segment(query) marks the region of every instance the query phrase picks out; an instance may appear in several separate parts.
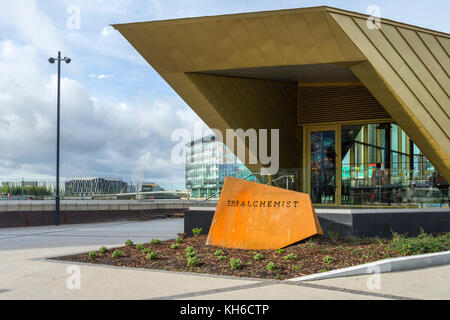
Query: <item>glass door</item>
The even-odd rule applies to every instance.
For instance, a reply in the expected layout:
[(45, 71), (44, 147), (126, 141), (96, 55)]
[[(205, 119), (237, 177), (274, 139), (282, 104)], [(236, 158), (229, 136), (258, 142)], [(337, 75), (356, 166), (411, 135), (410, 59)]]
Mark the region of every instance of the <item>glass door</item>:
[(312, 127), (307, 129), (307, 139), (308, 143), (306, 148), (307, 158), (308, 191), (312, 200), (313, 204), (334, 205), (340, 204), (340, 176), (338, 167), (340, 167), (340, 144), (335, 142), (340, 140), (338, 126), (325, 126), (323, 127)]

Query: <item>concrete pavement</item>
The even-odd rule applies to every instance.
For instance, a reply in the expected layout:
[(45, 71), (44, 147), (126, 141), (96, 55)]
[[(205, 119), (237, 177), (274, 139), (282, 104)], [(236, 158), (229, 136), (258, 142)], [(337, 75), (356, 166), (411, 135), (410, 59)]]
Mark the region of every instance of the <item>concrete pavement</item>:
[[(380, 274), (377, 288), (373, 288), (373, 275), (369, 275), (294, 283), (193, 274), (92, 265), (48, 261), (41, 258), (93, 250), (97, 250), (102, 244), (109, 247), (120, 246), (128, 239), (138, 242), (146, 242), (153, 238), (165, 239), (174, 238), (176, 234), (183, 231), (183, 219), (165, 219), (140, 222), (121, 222), (24, 228), (0, 229), (0, 299), (234, 299), (353, 299), (450, 299), (450, 266), (445, 266), (402, 272)], [(81, 289), (68, 289), (67, 282), (73, 275), (71, 267), (79, 268)]]

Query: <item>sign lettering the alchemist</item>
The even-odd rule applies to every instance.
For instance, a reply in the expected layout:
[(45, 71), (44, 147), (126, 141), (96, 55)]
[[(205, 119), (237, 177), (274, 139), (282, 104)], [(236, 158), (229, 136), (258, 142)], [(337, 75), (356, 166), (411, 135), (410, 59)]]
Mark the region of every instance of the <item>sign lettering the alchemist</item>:
[(290, 201), (282, 200), (278, 201), (272, 200), (249, 200), (245, 201), (239, 200), (227, 200), (226, 205), (228, 207), (238, 207), (261, 208), (289, 208), (294, 207), (292, 208), (297, 208), (299, 201)]
[(310, 195), (230, 177), (226, 177), (210, 228), (207, 241), (207, 245), (254, 250), (279, 249), (314, 235), (323, 233), (311, 202)]

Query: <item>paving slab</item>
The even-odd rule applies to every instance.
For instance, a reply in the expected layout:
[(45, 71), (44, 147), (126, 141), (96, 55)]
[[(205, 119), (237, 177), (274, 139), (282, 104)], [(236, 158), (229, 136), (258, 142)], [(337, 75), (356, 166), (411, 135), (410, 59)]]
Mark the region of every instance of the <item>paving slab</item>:
[[(450, 300), (450, 265), (397, 272), (363, 275), (359, 276), (345, 277), (313, 281), (307, 283), (329, 286), (355, 290), (369, 291), (375, 293), (391, 295), (397, 295), (420, 299), (439, 299)], [(379, 281), (374, 277), (379, 275)]]

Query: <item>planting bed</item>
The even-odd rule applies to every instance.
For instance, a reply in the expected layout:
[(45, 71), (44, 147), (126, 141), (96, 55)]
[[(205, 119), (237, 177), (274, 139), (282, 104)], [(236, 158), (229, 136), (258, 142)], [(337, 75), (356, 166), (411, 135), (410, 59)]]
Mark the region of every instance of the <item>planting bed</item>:
[[(282, 280), (372, 262), (383, 259), (409, 255), (450, 250), (450, 234), (436, 235), (428, 235), (423, 233), (416, 238), (408, 238), (396, 235), (391, 239), (372, 238), (368, 239), (343, 239), (319, 237), (300, 242), (279, 251), (273, 250), (247, 250), (223, 248), (205, 245), (206, 237), (202, 235), (187, 238), (180, 234), (179, 244), (175, 246), (176, 240), (156, 241), (138, 245), (129, 243), (121, 248), (104, 248), (103, 253), (99, 251), (55, 258), (60, 260), (108, 265), (154, 269), (183, 272), (194, 272), (208, 274), (255, 278), (278, 279)], [(194, 252), (190, 255), (199, 259), (191, 259), (191, 263), (200, 263), (194, 266), (189, 266), (186, 251), (186, 247), (192, 247)]]

